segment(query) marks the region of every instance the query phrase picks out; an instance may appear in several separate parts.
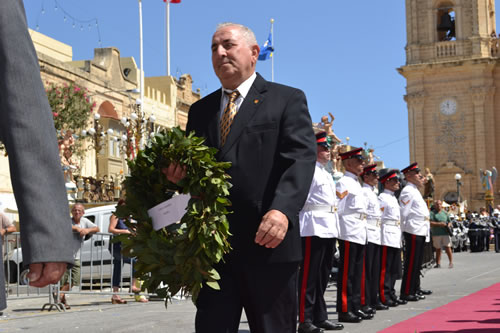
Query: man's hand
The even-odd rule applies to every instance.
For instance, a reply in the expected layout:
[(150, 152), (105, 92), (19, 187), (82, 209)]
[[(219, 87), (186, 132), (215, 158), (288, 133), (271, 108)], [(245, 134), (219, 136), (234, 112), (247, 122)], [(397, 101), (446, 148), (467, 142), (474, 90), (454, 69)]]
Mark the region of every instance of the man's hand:
[(266, 247), (267, 248), (276, 248), (283, 240), (285, 236), (288, 229), (288, 218), (281, 212), (277, 210), (269, 210), (263, 217), (256, 234), (255, 241), (258, 244)]
[(83, 228), (81, 228), (79, 232), (80, 236), (81, 237), (83, 238), (85, 236), (89, 233), (89, 229)]
[(30, 281), (30, 285), (34, 287), (44, 287), (50, 284), (55, 284), (60, 280), (66, 269), (67, 263), (61, 262), (50, 262), (46, 263), (36, 263), (30, 264), (28, 277)]
[(167, 167), (169, 168), (162, 168), (162, 173), (166, 175), (167, 180), (168, 180), (173, 183), (176, 184), (183, 179), (186, 175), (186, 167), (184, 166), (180, 166), (180, 165), (176, 163), (172, 163)]

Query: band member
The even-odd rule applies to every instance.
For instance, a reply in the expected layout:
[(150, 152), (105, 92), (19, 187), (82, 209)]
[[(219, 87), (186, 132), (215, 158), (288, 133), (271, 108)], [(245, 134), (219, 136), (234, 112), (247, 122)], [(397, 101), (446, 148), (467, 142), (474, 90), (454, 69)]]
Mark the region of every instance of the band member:
[(425, 296), (416, 294), (419, 288), (419, 278), (423, 255), (424, 245), (429, 237), (430, 226), (429, 217), (429, 210), (419, 190), (425, 183), (425, 177), (421, 174), (417, 163), (414, 163), (402, 170), (408, 183), (403, 189), (399, 198), (401, 210), (402, 228), (404, 240), (404, 268), (401, 289), (400, 298), (409, 301), (417, 301)]
[(387, 308), (383, 305), (379, 304), (378, 295), (378, 284), (380, 273), (380, 247), (381, 241), (380, 220), (381, 214), (378, 197), (376, 193), (379, 177), (376, 168), (377, 164), (372, 164), (365, 167), (361, 177), (363, 181), (362, 191), (365, 197), (367, 204), (367, 242), (364, 259), (364, 267), (361, 284), (361, 303), (363, 312), (368, 313), (375, 314), (377, 308), (380, 309)]
[(364, 249), (367, 237), (366, 232), (366, 201), (360, 184), (357, 177), (363, 172), (364, 164), (362, 153), (362, 148), (359, 148), (340, 154), (345, 170), (345, 174), (338, 182), (336, 186), (336, 193), (339, 200), (339, 219), (340, 233), (339, 238), (340, 256), (339, 271), (337, 287), (337, 311), (339, 315), (339, 321), (344, 322), (359, 322), (364, 319), (369, 319), (373, 318), (373, 314), (367, 314), (362, 311), (360, 302), (361, 298), (360, 290), (363, 265)]
[(379, 279), (380, 300), (385, 306), (394, 307), (398, 305), (398, 300), (395, 294), (395, 285), (396, 279), (399, 274), (400, 263), (397, 262), (401, 260), (401, 250), (400, 207), (394, 194), (400, 187), (399, 180), (397, 174), (397, 170), (391, 170), (379, 179), (385, 189), (379, 196), (380, 208), (382, 212), (381, 221), (381, 242), (382, 246), (380, 280)]
[(330, 158), (330, 145), (327, 140), (325, 132), (316, 133), (317, 149), (317, 160), (313, 179), (306, 202), (299, 215), (300, 231), (302, 242), (303, 259), (300, 270), (299, 281), (299, 322), (298, 333), (320, 333), (324, 330), (343, 330), (343, 325), (328, 320), (327, 306), (324, 297), (333, 263), (334, 244), (339, 232), (335, 184), (330, 174), (325, 167)]

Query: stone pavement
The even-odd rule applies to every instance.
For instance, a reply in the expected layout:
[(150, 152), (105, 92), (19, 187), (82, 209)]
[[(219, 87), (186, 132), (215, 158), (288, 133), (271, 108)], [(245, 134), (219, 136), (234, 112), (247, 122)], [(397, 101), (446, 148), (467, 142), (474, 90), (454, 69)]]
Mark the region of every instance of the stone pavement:
[[(11, 296), (8, 300), (8, 308), (0, 319), (0, 333), (7, 332), (143, 332), (194, 333), (195, 308), (190, 300), (174, 300), (166, 310), (162, 301), (152, 301), (146, 304), (138, 303), (131, 297), (126, 298), (129, 302), (124, 305), (112, 305), (109, 295), (73, 295), (68, 295), (68, 301), (73, 308), (65, 312), (49, 311), (40, 312), (42, 305), (48, 301), (48, 296), (19, 299)], [(367, 333), (375, 332), (412, 317), (489, 286), (500, 281), (500, 254), (492, 252), (454, 254), (455, 267), (452, 269), (444, 268), (428, 270), (422, 280), (422, 288), (431, 289), (435, 292), (422, 301), (384, 311), (379, 311), (373, 320), (365, 321), (359, 324), (345, 324), (344, 332)], [(335, 306), (336, 288), (333, 284), (328, 290), (326, 295), (330, 319), (336, 320)], [(250, 332), (244, 316), (240, 325), (240, 332)], [(442, 267), (447, 267), (448, 263), (446, 256), (442, 260)]]

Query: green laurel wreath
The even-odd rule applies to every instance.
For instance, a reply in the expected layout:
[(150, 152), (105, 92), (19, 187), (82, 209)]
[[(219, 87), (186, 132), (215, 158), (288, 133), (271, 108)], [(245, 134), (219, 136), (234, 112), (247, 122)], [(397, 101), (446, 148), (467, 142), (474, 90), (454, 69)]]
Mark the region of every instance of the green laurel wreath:
[[(221, 278), (212, 265), (219, 262), (231, 248), (227, 240), (229, 233), (229, 226), (226, 217), (230, 203), (228, 199), (230, 185), (228, 181), (229, 177), (224, 171), (230, 167), (230, 162), (217, 162), (214, 156), (218, 150), (203, 145), (204, 139), (196, 137), (192, 133), (187, 136), (179, 127), (156, 134), (150, 144), (138, 154), (135, 160), (129, 162), (130, 175), (125, 179), (126, 198), (125, 205), (117, 207), (116, 215), (121, 218), (138, 221), (136, 223), (126, 222), (130, 227), (135, 229), (135, 236), (121, 235), (115, 238), (122, 243), (122, 253), (127, 256), (137, 258), (134, 264), (135, 276), (144, 281), (143, 288), (156, 293), (168, 301), (170, 297), (180, 292), (184, 295), (191, 295), (194, 303), (204, 280), (213, 289), (220, 289), (217, 281)], [(175, 192), (191, 195), (187, 210), (180, 222), (155, 231), (147, 210), (171, 198)], [(160, 169), (168, 167), (171, 162), (176, 162), (186, 167), (187, 176), (177, 184), (168, 181)]]

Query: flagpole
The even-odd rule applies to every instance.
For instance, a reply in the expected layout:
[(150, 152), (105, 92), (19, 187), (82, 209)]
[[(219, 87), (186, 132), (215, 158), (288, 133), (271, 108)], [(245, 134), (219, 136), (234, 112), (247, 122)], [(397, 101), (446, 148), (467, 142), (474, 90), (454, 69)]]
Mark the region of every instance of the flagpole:
[(170, 0), (167, 0), (166, 3), (166, 50), (167, 56), (166, 54), (167, 60), (167, 76), (170, 76), (170, 26), (169, 22), (170, 12)]
[[(144, 116), (144, 109), (143, 105), (144, 99), (144, 78), (143, 55), (143, 31), (142, 8), (142, 0), (138, 0), (139, 10), (139, 30), (140, 54), (140, 104), (138, 105), (139, 109), (140, 116)], [(141, 137), (141, 140), (139, 144), (142, 150), (143, 145), (143, 141)]]
[[(273, 30), (273, 27), (274, 19), (272, 18), (270, 19), (271, 25), (271, 30), (272, 44), (274, 48), (275, 42)], [(272, 72), (271, 81), (274, 82), (274, 51), (271, 58), (272, 64)]]

